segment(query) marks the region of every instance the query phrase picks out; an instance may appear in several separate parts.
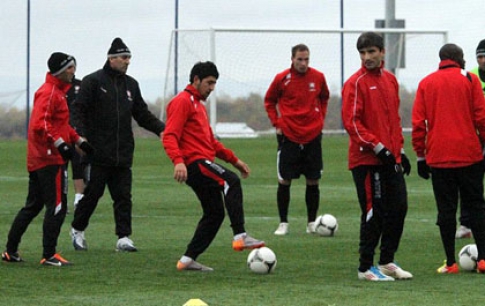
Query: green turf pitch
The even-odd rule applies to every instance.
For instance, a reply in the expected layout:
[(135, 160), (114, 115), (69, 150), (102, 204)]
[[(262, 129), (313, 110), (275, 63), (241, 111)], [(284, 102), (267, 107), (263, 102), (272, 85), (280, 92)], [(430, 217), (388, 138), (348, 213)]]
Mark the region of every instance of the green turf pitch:
[[(399, 263), (414, 274), (414, 280), (386, 283), (365, 282), (357, 280), (359, 211), (352, 179), (347, 167), (347, 136), (325, 136), (323, 142), (325, 168), (321, 185), (321, 202), (320, 213), (330, 213), (338, 218), (339, 232), (331, 239), (305, 234), (306, 218), (304, 199), (304, 179), (294, 181), (291, 191), (290, 220), (291, 234), (282, 238), (272, 235), (278, 224), (276, 204), (276, 145), (274, 137), (240, 140), (222, 140), (228, 147), (233, 148), (241, 159), (248, 163), (252, 170), (251, 176), (243, 182), (247, 229), (250, 234), (265, 241), (276, 254), (278, 263), (273, 275), (252, 274), (246, 265), (247, 252), (234, 252), (231, 248), (232, 235), (227, 219), (209, 249), (199, 257), (200, 262), (214, 268), (213, 273), (177, 272), (175, 265), (190, 239), (201, 212), (200, 205), (189, 187), (176, 183), (172, 178), (173, 168), (156, 138), (137, 139), (133, 175), (133, 239), (140, 252), (127, 254), (115, 252), (115, 242), (113, 215), (108, 190), (101, 200), (86, 232), (89, 250), (85, 252), (74, 252), (68, 233), (73, 214), (67, 215), (57, 247), (61, 254), (75, 264), (71, 268), (40, 267), (42, 216), (37, 217), (24, 235), (20, 251), (26, 262), (19, 264), (0, 263), (0, 305), (104, 305), (149, 305), (180, 306), (190, 299), (201, 299), (211, 306), (254, 305), (268, 306), (385, 305), (474, 305), (483, 298), (484, 275), (463, 272), (457, 275), (438, 275), (435, 271), (445, 257), (435, 223), (436, 213), (430, 182), (418, 178), (413, 154), (407, 137), (406, 149), (413, 165), (411, 176), (407, 178), (409, 198), (409, 209), (401, 245), (396, 257)], [(4, 247), (11, 222), (25, 200), (27, 188), (27, 175), (25, 163), (26, 141), (0, 141), (0, 206), (0, 248)], [(464, 245), (474, 241), (468, 239), (457, 241), (456, 252)], [(70, 183), (69, 205), (72, 211), (72, 183)]]

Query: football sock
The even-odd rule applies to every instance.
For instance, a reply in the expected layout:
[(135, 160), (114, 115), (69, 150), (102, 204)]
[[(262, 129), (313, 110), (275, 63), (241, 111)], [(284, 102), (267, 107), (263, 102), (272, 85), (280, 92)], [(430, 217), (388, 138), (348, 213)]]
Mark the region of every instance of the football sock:
[(245, 237), (247, 235), (244, 231), (244, 233), (240, 233), (235, 235), (233, 239), (236, 240), (238, 240)]
[(319, 185), (307, 185), (306, 188), (305, 198), (306, 202), (307, 210), (307, 214), (308, 222), (312, 222), (315, 221), (319, 206), (319, 197), (320, 199)]
[(74, 201), (74, 205), (77, 205), (80, 200), (81, 200), (83, 196), (84, 195), (80, 193), (76, 193), (75, 196)]
[(277, 196), (277, 203), (280, 220), (280, 222), (288, 222), (288, 211), (290, 199), (290, 186), (292, 185), (284, 185), (280, 183), (278, 183)]
[(186, 264), (191, 262), (192, 261), (194, 260), (190, 257), (183, 255), (180, 260), (181, 263)]

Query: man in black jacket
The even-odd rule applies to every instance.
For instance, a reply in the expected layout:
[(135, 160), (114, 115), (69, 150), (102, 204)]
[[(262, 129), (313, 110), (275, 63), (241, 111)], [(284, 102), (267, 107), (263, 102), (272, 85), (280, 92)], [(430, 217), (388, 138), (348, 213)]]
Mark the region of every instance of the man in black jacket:
[(95, 153), (89, 158), (90, 170), (88, 181), (83, 197), (79, 202), (72, 223), (71, 236), (75, 250), (87, 250), (84, 232), (107, 184), (113, 202), (114, 214), (118, 239), (116, 246), (117, 251), (133, 252), (137, 250), (129, 236), (132, 232), (131, 220), (132, 206), (132, 173), (131, 168), (133, 160), (134, 146), (134, 140), (132, 128), (132, 117), (142, 127), (161, 137), (165, 124), (154, 116), (149, 110), (142, 97), (138, 83), (135, 79), (126, 74), (131, 57), (131, 53), (129, 49), (120, 38), (115, 38), (107, 54), (108, 58), (103, 68), (88, 75), (83, 79), (79, 94), (75, 103), (77, 124), (83, 136), (87, 138), (95, 149)]

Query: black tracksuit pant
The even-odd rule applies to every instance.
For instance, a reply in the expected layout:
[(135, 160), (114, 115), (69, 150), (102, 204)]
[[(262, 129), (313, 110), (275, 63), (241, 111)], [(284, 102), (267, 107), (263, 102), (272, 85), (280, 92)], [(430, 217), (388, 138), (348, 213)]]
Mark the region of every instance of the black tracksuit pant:
[(225, 208), (229, 217), (234, 235), (245, 232), (244, 223), (243, 200), (242, 188), (239, 177), (235, 173), (220, 165), (207, 160), (198, 160), (187, 166), (188, 174), (187, 184), (191, 187), (200, 201), (203, 212), (192, 239), (188, 245), (185, 254), (195, 260), (198, 256), (204, 252), (214, 239), (225, 217)]
[(106, 185), (107, 185), (112, 199), (116, 226), (115, 231), (119, 238), (132, 235), (132, 196), (131, 192), (132, 186), (132, 172), (130, 167), (115, 167), (95, 165), (91, 165), (89, 172), (88, 182), (85, 189), (83, 198), (79, 202), (74, 214), (74, 218), (71, 225), (75, 230), (84, 231), (87, 227), (91, 216), (94, 212), (98, 204), (100, 198), (103, 196)]
[(43, 225), (43, 258), (51, 258), (56, 252), (56, 247), (61, 228), (64, 221), (67, 209), (67, 173), (65, 165), (51, 165), (29, 173), (29, 177), (28, 194), (25, 205), (18, 213), (13, 222), (8, 235), (8, 241), (6, 247), (8, 253), (16, 253), (22, 237), (31, 222), (41, 211), (45, 207), (45, 211)]
[(356, 187), (361, 210), (360, 233), (360, 241), (359, 246), (360, 260), (359, 271), (363, 272), (369, 269), (374, 263), (373, 259), (377, 245), (380, 243), (380, 255), (379, 264), (386, 264), (394, 261), (394, 256), (398, 248), (403, 231), (404, 222), (408, 207), (407, 200), (407, 191), (402, 171), (396, 172), (393, 167), (385, 166), (360, 166), (351, 170)]
[(447, 259), (447, 264), (450, 265), (455, 262), (455, 244), (456, 214), (459, 200), (460, 198), (462, 207), (469, 213), (470, 226), (477, 246), (478, 254), (478, 259), (485, 259), (485, 202), (483, 194), (484, 190), (483, 184), (484, 172), (482, 161), (471, 166), (455, 168), (431, 168), (433, 189), (438, 211), (437, 225), (439, 226), (442, 241)]

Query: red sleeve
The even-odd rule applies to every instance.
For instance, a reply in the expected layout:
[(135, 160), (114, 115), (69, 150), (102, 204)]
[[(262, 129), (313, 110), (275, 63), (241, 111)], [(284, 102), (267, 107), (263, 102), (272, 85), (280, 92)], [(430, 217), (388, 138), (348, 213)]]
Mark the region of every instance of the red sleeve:
[[(50, 86), (46, 86), (43, 90), (38, 90), (35, 95), (34, 102), (35, 100), (35, 107), (36, 111), (32, 112), (32, 116), (30, 120), (30, 128), (35, 134), (42, 135), (47, 143), (53, 143), (61, 137), (60, 132), (53, 126), (52, 121), (53, 117), (52, 115), (55, 111), (55, 98), (54, 87)], [(69, 142), (69, 139), (64, 140)]]
[(369, 130), (366, 127), (363, 123), (364, 111), (364, 93), (360, 91), (357, 80), (345, 82), (342, 94), (343, 101), (342, 110), (342, 121), (344, 126), (353, 142), (357, 143), (361, 147), (373, 149), (379, 142), (376, 136)]
[(425, 104), (424, 93), (422, 87), (422, 83), (418, 87), (412, 111), (412, 143), (413, 149), (416, 153), (417, 157), (425, 157), (426, 149), (426, 141), (427, 129), (425, 108)]
[(280, 93), (279, 88), (278, 74), (271, 84), (265, 95), (264, 104), (268, 117), (271, 123), (275, 128), (279, 128), (278, 121), (278, 117), (277, 104)]
[(235, 155), (233, 151), (225, 147), (222, 143), (218, 141), (214, 138), (214, 142), (213, 143), (216, 153), (216, 157), (221, 159), (229, 163), (234, 164), (236, 163), (238, 159)]
[(190, 111), (190, 106), (181, 94), (179, 96), (174, 98), (167, 106), (167, 119), (162, 141), (166, 153), (173, 163), (174, 165), (180, 163), (185, 163), (179, 146), (179, 142), (181, 138), (184, 127), (188, 117), (187, 117)]
[(322, 73), (323, 80), (322, 87), (320, 95), (320, 105), (322, 114), (323, 122), (325, 122), (325, 120), (327, 112), (329, 97), (330, 96), (329, 91), (326, 80), (323, 74)]

